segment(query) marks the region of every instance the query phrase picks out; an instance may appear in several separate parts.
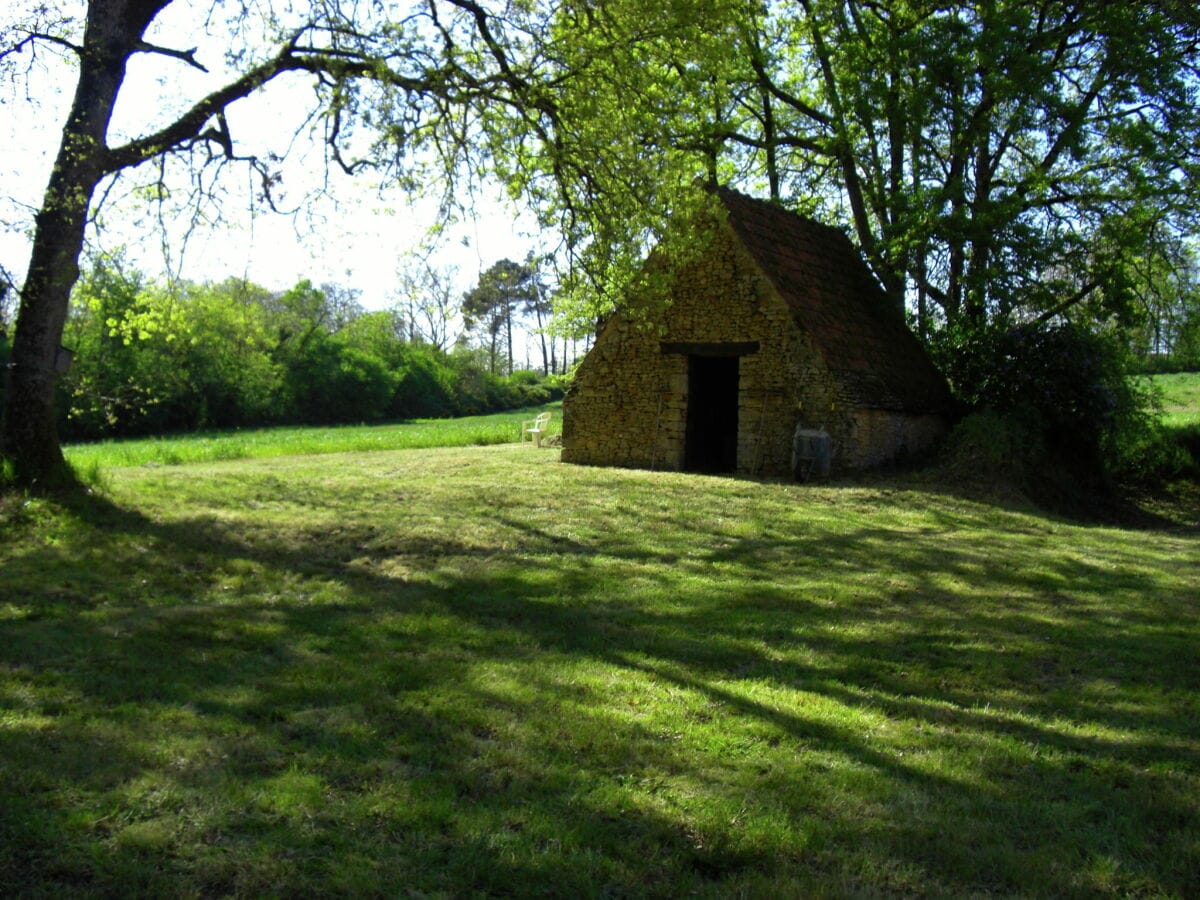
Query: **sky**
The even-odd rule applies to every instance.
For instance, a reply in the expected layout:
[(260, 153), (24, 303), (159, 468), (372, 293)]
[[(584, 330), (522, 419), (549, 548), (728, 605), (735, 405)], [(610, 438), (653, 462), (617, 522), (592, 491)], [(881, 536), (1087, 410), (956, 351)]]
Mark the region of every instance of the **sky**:
[[(238, 152), (283, 155), (277, 202), (292, 215), (278, 215), (254, 199), (259, 190), (244, 167), (230, 167), (216, 186), (222, 201), (197, 208), (183, 203), (190, 186), (182, 168), (167, 181), (176, 193), (164, 207), (146, 200), (145, 186), (157, 172), (146, 166), (118, 182), (99, 207), (100, 227), (89, 229), (90, 247), (111, 251), (119, 247), (138, 268), (153, 277), (213, 280), (239, 276), (280, 291), (305, 278), (317, 284), (331, 282), (358, 290), (364, 307), (381, 309), (396, 300), (397, 270), (428, 254), (434, 267), (457, 270), (456, 285), (461, 292), (474, 285), (480, 272), (502, 257), (518, 259), (540, 248), (536, 224), (501, 201), (498, 189), (481, 188), (469, 202), (473, 209), (430, 250), (428, 232), (438, 217), (435, 197), (415, 197), (383, 184), (370, 173), (352, 177), (325, 169), (319, 144), (304, 136), (304, 122), (312, 97), (311, 87), (302, 77), (280, 78), (261, 93), (231, 106), (228, 119)], [(20, 56), (18, 66), (25, 75), (0, 88), (0, 264), (19, 284), (27, 265), (33, 217), (47, 180), (74, 85), (74, 68), (65, 52), (46, 48)], [(181, 0), (168, 9), (147, 35), (151, 42), (184, 50), (198, 45), (196, 57), (212, 70), (208, 76), (178, 60), (142, 53), (132, 58), (110, 131), (110, 145), (157, 128), (230, 76), (222, 67), (225, 47), (195, 29), (209, 4)], [(189, 211), (175, 216), (172, 205)]]

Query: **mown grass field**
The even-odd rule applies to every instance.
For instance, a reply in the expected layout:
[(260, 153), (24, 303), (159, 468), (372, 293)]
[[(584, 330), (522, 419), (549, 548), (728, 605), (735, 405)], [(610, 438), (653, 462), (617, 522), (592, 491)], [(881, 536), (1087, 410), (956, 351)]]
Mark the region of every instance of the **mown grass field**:
[(111, 467), (153, 464), (168, 465), (298, 455), (439, 447), (484, 446), (517, 441), (521, 423), (544, 411), (552, 411), (551, 434), (561, 431), (561, 401), (534, 408), (453, 419), (421, 419), (391, 424), (330, 427), (283, 427), (188, 434), (138, 439), (105, 441), (69, 446), (63, 449), (68, 460), (80, 473), (89, 474)]
[(1200, 373), (1177, 373), (1154, 376), (1153, 382), (1162, 393), (1164, 417), (1165, 422), (1171, 426), (1180, 426), (1200, 424)]
[(76, 508), (9, 497), (0, 518), (0, 895), (552, 895), (557, 896), (1200, 895), (1200, 536), (1194, 530), (1091, 527), (899, 481), (821, 487), (569, 466), (527, 445), (304, 456), (107, 471), (104, 495)]

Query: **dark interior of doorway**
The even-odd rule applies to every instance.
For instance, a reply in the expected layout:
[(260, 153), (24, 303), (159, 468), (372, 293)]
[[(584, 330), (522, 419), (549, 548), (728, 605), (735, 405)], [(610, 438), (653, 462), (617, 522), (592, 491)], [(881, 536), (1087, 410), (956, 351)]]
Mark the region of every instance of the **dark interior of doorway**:
[(739, 356), (689, 355), (688, 360), (688, 397), (685, 454), (685, 470), (710, 473), (731, 473), (737, 469)]

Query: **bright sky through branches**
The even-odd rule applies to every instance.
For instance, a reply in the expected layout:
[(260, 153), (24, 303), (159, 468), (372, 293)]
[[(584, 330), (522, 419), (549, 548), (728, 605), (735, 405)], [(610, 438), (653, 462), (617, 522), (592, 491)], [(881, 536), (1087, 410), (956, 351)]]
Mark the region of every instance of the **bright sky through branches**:
[[(237, 154), (286, 157), (274, 167), (282, 178), (272, 193), (279, 208), (293, 214), (277, 215), (260, 199), (261, 186), (244, 165), (228, 165), (219, 178), (201, 183), (216, 201), (190, 202), (193, 188), (185, 165), (168, 164), (165, 183), (172, 193), (162, 205), (155, 201), (159, 167), (152, 163), (123, 175), (105, 197), (97, 215), (101, 227), (89, 230), (89, 247), (104, 250), (123, 249), (146, 274), (206, 281), (241, 276), (272, 289), (284, 289), (302, 278), (359, 289), (364, 306), (381, 309), (394, 299), (398, 269), (427, 243), (427, 231), (437, 218), (437, 185), (428, 185), (428, 198), (415, 197), (383, 184), (369, 170), (355, 177), (325, 167), (317, 122), (308, 119), (313, 103), (312, 86), (300, 77), (282, 77), (259, 93), (230, 107), (228, 119)], [(16, 59), (17, 70), (28, 74), (0, 88), (0, 263), (19, 285), (27, 265), (33, 220), (52, 165), (76, 74), (69, 51), (43, 46)], [(231, 74), (222, 70), (225, 48), (196, 28), (211, 5), (179, 2), (169, 7), (147, 36), (153, 44), (184, 50), (198, 45), (196, 58), (212, 71), (207, 75), (180, 60), (142, 53), (131, 60), (110, 133), (111, 143), (152, 131)], [(535, 227), (498, 203), (497, 193), (455, 199), (472, 212), (441, 238), (433, 264), (457, 267), (464, 291), (474, 284), (480, 272), (502, 257), (520, 259), (536, 248)]]

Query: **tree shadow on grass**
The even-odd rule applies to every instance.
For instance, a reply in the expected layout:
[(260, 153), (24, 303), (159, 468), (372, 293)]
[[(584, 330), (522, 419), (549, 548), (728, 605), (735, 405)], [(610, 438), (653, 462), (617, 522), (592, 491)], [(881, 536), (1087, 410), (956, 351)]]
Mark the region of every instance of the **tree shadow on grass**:
[(1194, 479), (1183, 478), (1171, 484), (1110, 483), (1091, 486), (1073, 483), (1068, 472), (1044, 478), (1031, 485), (1020, 486), (1010, 473), (997, 472), (993, 478), (987, 470), (967, 473), (945, 468), (935, 461), (925, 461), (908, 468), (872, 470), (849, 476), (836, 484), (848, 487), (874, 488), (885, 493), (916, 491), (995, 507), (999, 510), (1018, 510), (1074, 526), (1114, 527), (1134, 531), (1186, 534), (1200, 534), (1200, 520), (1193, 499), (1198, 486)]
[[(0, 888), (223, 893), (413, 890), (450, 893), (653, 894), (831, 888), (847, 892), (1013, 893), (1194, 892), (1197, 878), (1197, 717), (1179, 707), (1198, 685), (1194, 629), (1179, 620), (1187, 599), (1170, 593), (1125, 550), (1114, 550), (1111, 570), (1061, 554), (1053, 573), (1014, 565), (1012, 545), (991, 537), (949, 547), (939, 534), (905, 536), (869, 526), (832, 533), (719, 534), (680, 519), (651, 553), (625, 532), (586, 541), (500, 513), (506, 552), (448, 534), (415, 538), (356, 523), (294, 543), (203, 519), (164, 523), (100, 502), (82, 513), (90, 544), (40, 547), (19, 561), (29, 571), (55, 571), (64, 590), (2, 624), (8, 722), (0, 732), (4, 803), (0, 818)], [(112, 584), (99, 601), (86, 590), (95, 571), (114, 558), (145, 583)], [(826, 600), (841, 571), (889, 573), (863, 582), (861, 596)], [(622, 588), (621, 577), (637, 577), (673, 601), (661, 608)], [(988, 585), (986, 602), (963, 603), (946, 579)], [(455, 561), (428, 578), (395, 573), (397, 557), (416, 565)], [(1103, 610), (1083, 601), (1116, 584), (1125, 601)], [(1046, 591), (1063, 592), (1054, 618), (1046, 617)]]

